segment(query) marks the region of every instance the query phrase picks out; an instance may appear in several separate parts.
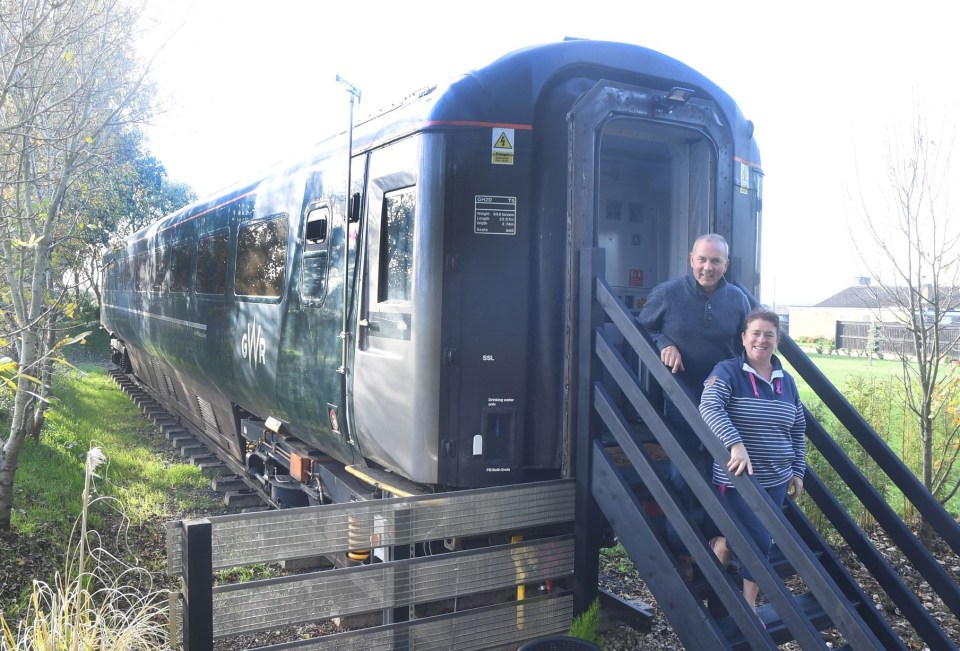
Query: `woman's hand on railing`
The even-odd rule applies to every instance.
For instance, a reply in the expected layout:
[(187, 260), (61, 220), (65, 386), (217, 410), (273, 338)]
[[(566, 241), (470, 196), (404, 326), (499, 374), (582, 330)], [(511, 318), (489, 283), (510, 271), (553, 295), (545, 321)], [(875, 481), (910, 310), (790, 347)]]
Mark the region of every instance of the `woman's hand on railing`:
[(787, 492), (790, 499), (794, 501), (798, 500), (803, 493), (804, 487), (803, 478), (794, 475), (788, 483)]
[(753, 470), (749, 455), (743, 443), (737, 443), (730, 447), (731, 457), (727, 465), (728, 471), (735, 475), (740, 476), (745, 469), (748, 475), (753, 475)]

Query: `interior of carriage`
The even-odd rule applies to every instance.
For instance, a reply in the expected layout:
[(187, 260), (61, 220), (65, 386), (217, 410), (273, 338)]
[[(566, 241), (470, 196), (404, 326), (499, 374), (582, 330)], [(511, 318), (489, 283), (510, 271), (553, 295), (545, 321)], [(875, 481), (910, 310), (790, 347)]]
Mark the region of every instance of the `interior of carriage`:
[(598, 241), (606, 256), (606, 278), (631, 311), (639, 312), (652, 288), (663, 281), (684, 274), (688, 268), (687, 255), (693, 242), (698, 236), (711, 230), (714, 222), (717, 155), (713, 143), (702, 134), (687, 128), (666, 126), (632, 118), (612, 120), (604, 130), (600, 153)]

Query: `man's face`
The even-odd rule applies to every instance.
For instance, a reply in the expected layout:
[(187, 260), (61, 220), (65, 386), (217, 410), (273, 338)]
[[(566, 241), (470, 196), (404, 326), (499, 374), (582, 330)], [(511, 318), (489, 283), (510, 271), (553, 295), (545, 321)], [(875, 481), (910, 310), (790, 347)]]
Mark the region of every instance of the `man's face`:
[(710, 293), (715, 290), (720, 279), (727, 270), (729, 262), (723, 245), (711, 240), (701, 240), (696, 245), (690, 255), (690, 263), (695, 279), (705, 292)]

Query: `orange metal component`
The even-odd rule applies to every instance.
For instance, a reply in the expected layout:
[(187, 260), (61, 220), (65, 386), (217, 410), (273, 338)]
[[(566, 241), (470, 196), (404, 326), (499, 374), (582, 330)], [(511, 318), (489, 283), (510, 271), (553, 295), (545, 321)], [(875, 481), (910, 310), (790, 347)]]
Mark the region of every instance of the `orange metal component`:
[(311, 469), (311, 458), (303, 456), (295, 452), (291, 452), (289, 468), (291, 477), (299, 481), (304, 482), (308, 480)]

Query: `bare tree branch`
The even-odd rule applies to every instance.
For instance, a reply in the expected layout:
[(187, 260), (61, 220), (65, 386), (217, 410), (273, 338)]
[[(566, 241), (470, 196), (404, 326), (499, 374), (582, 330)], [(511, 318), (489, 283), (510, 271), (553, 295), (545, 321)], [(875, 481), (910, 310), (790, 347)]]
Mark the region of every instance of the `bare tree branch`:
[(921, 448), (921, 474), (924, 485), (943, 503), (960, 489), (960, 473), (955, 472), (960, 451), (957, 426), (946, 417), (947, 395), (959, 388), (947, 356), (959, 337), (946, 337), (945, 318), (960, 307), (960, 221), (950, 215), (949, 178), (951, 142), (944, 144), (932, 137), (924, 119), (918, 114), (907, 138), (888, 144), (885, 183), (878, 189), (883, 201), (871, 204), (861, 186), (859, 194), (860, 235), (854, 235), (855, 246), (866, 269), (877, 281), (872, 290), (874, 315), (878, 321), (898, 324), (907, 332), (908, 345), (899, 354), (906, 409), (916, 425)]

